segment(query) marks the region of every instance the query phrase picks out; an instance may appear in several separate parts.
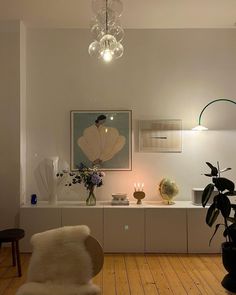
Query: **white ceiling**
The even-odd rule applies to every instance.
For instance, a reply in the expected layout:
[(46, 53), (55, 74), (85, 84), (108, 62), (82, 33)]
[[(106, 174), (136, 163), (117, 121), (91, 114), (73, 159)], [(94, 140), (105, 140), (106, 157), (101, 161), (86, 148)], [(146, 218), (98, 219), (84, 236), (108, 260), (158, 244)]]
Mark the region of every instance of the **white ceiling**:
[[(121, 21), (124, 28), (230, 28), (234, 27), (236, 20), (236, 0), (123, 0), (124, 10)], [(0, 0), (0, 20), (22, 19), (28, 26), (35, 27), (71, 27), (88, 28), (90, 20), (92, 16), (91, 5), (91, 0)]]

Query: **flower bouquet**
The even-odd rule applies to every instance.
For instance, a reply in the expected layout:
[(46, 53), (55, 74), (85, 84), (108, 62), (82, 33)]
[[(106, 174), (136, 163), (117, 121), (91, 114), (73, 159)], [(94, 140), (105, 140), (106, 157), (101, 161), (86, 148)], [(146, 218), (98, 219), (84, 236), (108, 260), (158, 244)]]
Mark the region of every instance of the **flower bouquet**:
[(101, 171), (99, 171), (96, 167), (92, 168), (89, 168), (87, 167), (83, 164), (82, 163), (79, 167), (79, 174), (81, 178), (81, 180), (84, 184), (84, 185), (89, 192), (88, 198), (86, 200), (86, 205), (91, 206), (96, 205), (96, 198), (94, 192), (95, 187), (99, 187), (103, 185), (103, 182), (102, 177), (106, 176), (105, 175), (105, 173)]
[(74, 184), (83, 183), (85, 187), (89, 192), (88, 198), (86, 200), (86, 205), (91, 206), (97, 205), (96, 204), (96, 198), (94, 193), (95, 187), (99, 187), (103, 185), (103, 180), (101, 179), (105, 176), (105, 172), (99, 171), (96, 167), (90, 168), (89, 168), (82, 163), (78, 166), (78, 170), (74, 172), (64, 171), (57, 174), (58, 177), (62, 177), (66, 174), (68, 174), (68, 178), (65, 184), (65, 186), (71, 186)]

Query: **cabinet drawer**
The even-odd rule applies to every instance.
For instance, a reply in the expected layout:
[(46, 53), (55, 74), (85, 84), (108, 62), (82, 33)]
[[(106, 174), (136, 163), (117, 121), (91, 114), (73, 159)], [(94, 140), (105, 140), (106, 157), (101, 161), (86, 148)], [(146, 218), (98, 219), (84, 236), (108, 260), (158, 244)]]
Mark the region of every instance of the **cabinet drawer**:
[(32, 252), (32, 248), (30, 242), (31, 236), (36, 233), (42, 232), (51, 229), (61, 227), (61, 209), (59, 208), (40, 208), (34, 207), (36, 208), (21, 208), (20, 211), (20, 227), (24, 229), (25, 231), (25, 236), (21, 241), (20, 250), (23, 252)]
[(144, 209), (128, 208), (108, 208), (104, 210), (104, 248), (105, 252), (144, 252)]
[(164, 208), (146, 209), (145, 223), (146, 231), (146, 243), (145, 247), (147, 252), (172, 253), (187, 253), (187, 237), (186, 214), (186, 209), (175, 209), (170, 207), (168, 208)]
[(90, 207), (86, 207), (84, 208), (62, 208), (62, 226), (77, 225), (86, 225), (90, 228), (91, 232), (91, 236), (92, 235), (99, 241), (102, 246), (103, 244), (103, 210), (102, 208)]
[[(188, 209), (188, 253), (221, 253), (221, 244), (223, 241), (223, 227), (219, 228), (217, 233), (213, 239), (209, 247), (209, 241), (215, 229), (216, 226), (210, 227), (206, 224), (205, 219), (207, 211), (207, 208), (196, 208)], [(220, 217), (216, 223), (223, 223), (223, 217), (221, 220)]]

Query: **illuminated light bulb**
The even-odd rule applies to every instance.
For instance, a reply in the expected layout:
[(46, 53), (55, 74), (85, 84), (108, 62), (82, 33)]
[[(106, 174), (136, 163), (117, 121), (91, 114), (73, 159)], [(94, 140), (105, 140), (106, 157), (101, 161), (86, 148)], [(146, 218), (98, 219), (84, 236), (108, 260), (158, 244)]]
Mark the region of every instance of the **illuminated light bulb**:
[(110, 120), (113, 120), (115, 118), (112, 116), (111, 115)]
[(113, 51), (112, 51), (108, 48), (104, 50), (101, 52), (101, 55), (104, 61), (106, 62), (110, 62), (113, 58)]
[(194, 131), (204, 131), (208, 130), (208, 128), (201, 125), (199, 125), (191, 129)]
[(109, 62), (113, 59), (114, 51), (114, 50), (117, 46), (117, 42), (115, 37), (109, 34), (105, 34), (101, 39), (99, 43), (101, 48), (100, 53), (101, 56), (105, 62)]

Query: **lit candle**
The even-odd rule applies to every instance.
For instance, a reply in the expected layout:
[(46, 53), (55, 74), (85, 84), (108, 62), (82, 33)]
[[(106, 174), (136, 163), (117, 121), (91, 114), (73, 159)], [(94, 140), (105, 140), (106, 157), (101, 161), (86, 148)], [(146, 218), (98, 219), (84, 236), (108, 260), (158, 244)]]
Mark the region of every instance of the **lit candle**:
[(134, 189), (136, 193), (137, 186), (136, 188), (136, 183), (134, 183)]
[(143, 192), (144, 187), (144, 183), (143, 182), (141, 187)]
[(138, 183), (138, 191), (140, 191), (140, 183)]

